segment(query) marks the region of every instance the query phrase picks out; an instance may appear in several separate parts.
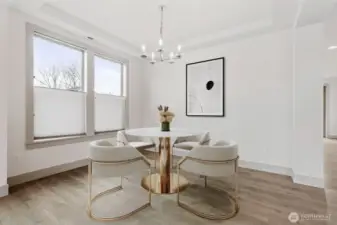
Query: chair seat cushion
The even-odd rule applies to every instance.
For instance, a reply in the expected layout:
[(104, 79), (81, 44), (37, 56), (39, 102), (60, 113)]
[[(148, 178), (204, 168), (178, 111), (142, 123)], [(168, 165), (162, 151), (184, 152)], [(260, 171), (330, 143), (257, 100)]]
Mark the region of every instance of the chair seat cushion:
[(136, 148), (141, 148), (150, 147), (154, 145), (153, 143), (149, 142), (129, 142), (128, 144), (133, 147)]
[(195, 147), (200, 145), (199, 142), (182, 142), (174, 144), (174, 147), (183, 149), (188, 150), (190, 150), (194, 148)]

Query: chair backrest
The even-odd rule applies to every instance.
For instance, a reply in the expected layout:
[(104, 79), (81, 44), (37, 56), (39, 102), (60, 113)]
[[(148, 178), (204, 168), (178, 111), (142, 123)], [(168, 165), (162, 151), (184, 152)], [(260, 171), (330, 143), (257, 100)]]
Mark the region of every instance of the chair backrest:
[(117, 144), (118, 146), (122, 146), (129, 145), (130, 142), (138, 142), (142, 141), (142, 138), (137, 137), (135, 136), (127, 135), (125, 131), (124, 130), (122, 131), (118, 131), (117, 134), (116, 141), (117, 139)]
[(210, 133), (208, 132), (206, 132), (200, 135), (196, 135), (185, 137), (183, 137), (177, 138), (176, 143), (187, 142), (197, 142), (201, 145), (208, 145), (210, 141)]
[(106, 162), (110, 162), (123, 161), (137, 158), (138, 157), (142, 157), (141, 153), (140, 153), (134, 148), (130, 146), (114, 146), (110, 143), (109, 142), (104, 140), (99, 140), (101, 141), (95, 141), (90, 143), (90, 147), (89, 158), (93, 160), (94, 161)]
[(238, 147), (236, 143), (234, 142), (230, 142), (220, 141), (222, 142), (218, 142), (214, 145), (210, 146), (198, 146), (193, 148), (188, 155), (189, 157), (198, 159), (202, 160), (213, 161), (223, 161), (230, 160), (234, 159), (238, 157)]
[(111, 177), (126, 176), (132, 174), (141, 172), (149, 169), (149, 162), (146, 162), (143, 155), (136, 149), (131, 146), (114, 146), (107, 141), (101, 140), (103, 141), (95, 141), (90, 143), (89, 157), (92, 161), (92, 174), (96, 176), (105, 177)]
[(116, 138), (117, 144), (117, 146), (125, 146), (129, 144), (129, 142), (126, 136), (125, 131), (118, 131), (117, 134)]
[(205, 132), (204, 134), (200, 136), (199, 143), (201, 145), (209, 145), (210, 141), (211, 141), (210, 134), (209, 132)]
[(230, 142), (222, 140), (217, 140), (219, 141), (215, 141), (215, 143), (211, 145), (214, 146), (225, 146), (223, 145), (227, 146), (230, 145)]
[(217, 146), (198, 146), (193, 148), (184, 160), (180, 164), (180, 168), (185, 171), (206, 176), (217, 177), (224, 177), (233, 175), (236, 171), (237, 167), (238, 149), (237, 144), (233, 142), (223, 142), (221, 146), (219, 142)]

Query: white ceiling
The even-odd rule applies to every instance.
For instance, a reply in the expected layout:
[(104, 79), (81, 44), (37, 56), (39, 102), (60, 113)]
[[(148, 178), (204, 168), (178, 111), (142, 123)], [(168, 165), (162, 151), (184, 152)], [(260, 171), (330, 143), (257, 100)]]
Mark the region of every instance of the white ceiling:
[[(292, 27), (298, 17), (298, 25), (305, 25), (323, 20), (337, 0), (306, 0), (302, 8), (298, 5), (304, 0), (166, 0), (167, 6), (164, 15), (164, 43), (166, 47), (171, 47), (181, 43), (185, 49), (194, 49), (265, 32)], [(139, 54), (139, 45), (144, 44), (150, 47), (156, 47), (159, 36), (159, 0), (28, 0), (11, 0), (13, 7), (39, 18), (66, 28), (80, 30), (87, 36), (92, 36), (96, 39), (109, 41), (111, 46), (117, 47), (132, 54)], [(299, 8), (301, 8), (301, 14), (298, 14)]]

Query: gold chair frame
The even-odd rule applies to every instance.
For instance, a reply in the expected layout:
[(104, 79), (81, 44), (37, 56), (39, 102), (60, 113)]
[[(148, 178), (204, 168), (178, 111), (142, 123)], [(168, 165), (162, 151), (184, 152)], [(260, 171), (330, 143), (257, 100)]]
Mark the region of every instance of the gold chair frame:
[[(211, 220), (227, 220), (236, 216), (239, 211), (240, 207), (238, 201), (238, 188), (239, 190), (238, 183), (238, 161), (239, 157), (233, 159), (221, 161), (202, 160), (202, 159), (195, 158), (188, 156), (187, 156), (183, 158), (183, 159), (179, 161), (177, 165), (178, 181), (177, 203), (181, 208), (182, 208), (202, 218), (208, 219)], [(223, 192), (227, 194), (232, 201), (233, 202), (232, 207), (233, 205), (234, 210), (228, 214), (214, 215), (205, 213), (198, 210), (188, 205), (181, 202), (180, 201), (179, 179), (180, 169), (181, 164), (187, 160), (187, 159), (198, 162), (202, 163), (215, 164), (222, 164), (227, 163), (234, 162), (234, 176), (235, 190), (235, 194), (233, 195), (227, 191), (216, 188), (213, 188), (221, 192)], [(204, 186), (206, 189), (208, 185), (207, 182), (207, 176), (203, 176), (204, 178)]]
[(149, 175), (151, 175), (152, 171), (151, 164), (143, 157), (138, 157), (130, 160), (118, 161), (111, 161), (107, 162), (103, 161), (98, 161), (92, 160), (90, 159), (88, 167), (88, 183), (89, 195), (87, 211), (89, 217), (95, 220), (100, 221), (115, 221), (125, 219), (142, 210), (146, 208), (151, 206), (151, 191), (148, 192), (148, 202), (138, 208), (133, 210), (130, 212), (120, 216), (112, 217), (99, 217), (95, 215), (92, 211), (92, 204), (99, 198), (109, 193), (113, 193), (123, 189), (123, 177), (121, 177), (121, 182), (119, 186), (115, 187), (99, 193), (96, 195), (92, 197), (92, 180), (93, 176), (92, 171), (92, 167), (93, 163), (99, 164), (110, 165), (118, 165), (125, 164), (138, 161), (144, 161), (149, 167)]

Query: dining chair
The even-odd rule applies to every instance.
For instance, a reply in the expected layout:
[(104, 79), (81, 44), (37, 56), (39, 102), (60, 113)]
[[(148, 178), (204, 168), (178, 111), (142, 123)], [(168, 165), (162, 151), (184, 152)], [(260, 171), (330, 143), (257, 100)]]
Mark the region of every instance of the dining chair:
[(234, 177), (235, 193), (231, 193), (225, 190), (221, 190), (215, 187), (211, 187), (211, 188), (226, 194), (230, 199), (232, 211), (228, 213), (223, 213), (219, 215), (214, 215), (202, 212), (189, 205), (186, 204), (180, 201), (180, 192), (178, 189), (177, 198), (177, 202), (179, 206), (203, 218), (214, 220), (225, 220), (233, 217), (239, 212), (238, 195), (238, 145), (234, 142), (218, 141), (215, 145), (209, 146), (198, 146), (193, 148), (188, 155), (182, 158), (177, 164), (178, 182), (178, 188), (179, 186), (179, 172), (184, 171), (202, 176), (205, 179), (204, 188), (210, 188), (206, 180), (210, 177), (214, 178), (227, 177)]
[(120, 146), (124, 146), (129, 145), (137, 149), (141, 149), (150, 148), (155, 146), (155, 144), (152, 140), (148, 139), (150, 140), (139, 139), (141, 138), (131, 136), (126, 134), (125, 131), (118, 131), (117, 134), (117, 145)]
[[(116, 192), (123, 189), (123, 177), (129, 175), (138, 171), (147, 170), (150, 175), (151, 173), (151, 166), (149, 161), (136, 149), (131, 146), (115, 146), (108, 141), (104, 140), (96, 141), (90, 143), (88, 175), (88, 187), (89, 191), (88, 208), (88, 215), (95, 220), (104, 221), (117, 220), (126, 218), (143, 209), (151, 205), (151, 191), (148, 192), (148, 202), (147, 202), (138, 208), (124, 215), (113, 217), (100, 217), (95, 215), (92, 211), (92, 205), (97, 199), (107, 194)], [(92, 197), (93, 176), (98, 177), (120, 177), (120, 184), (115, 187), (99, 193)]]
[(194, 148), (195, 147), (202, 145), (209, 145), (210, 141), (211, 141), (209, 132), (206, 132), (201, 135), (192, 136), (190, 137), (178, 138), (175, 143), (173, 147), (185, 150), (190, 150)]

